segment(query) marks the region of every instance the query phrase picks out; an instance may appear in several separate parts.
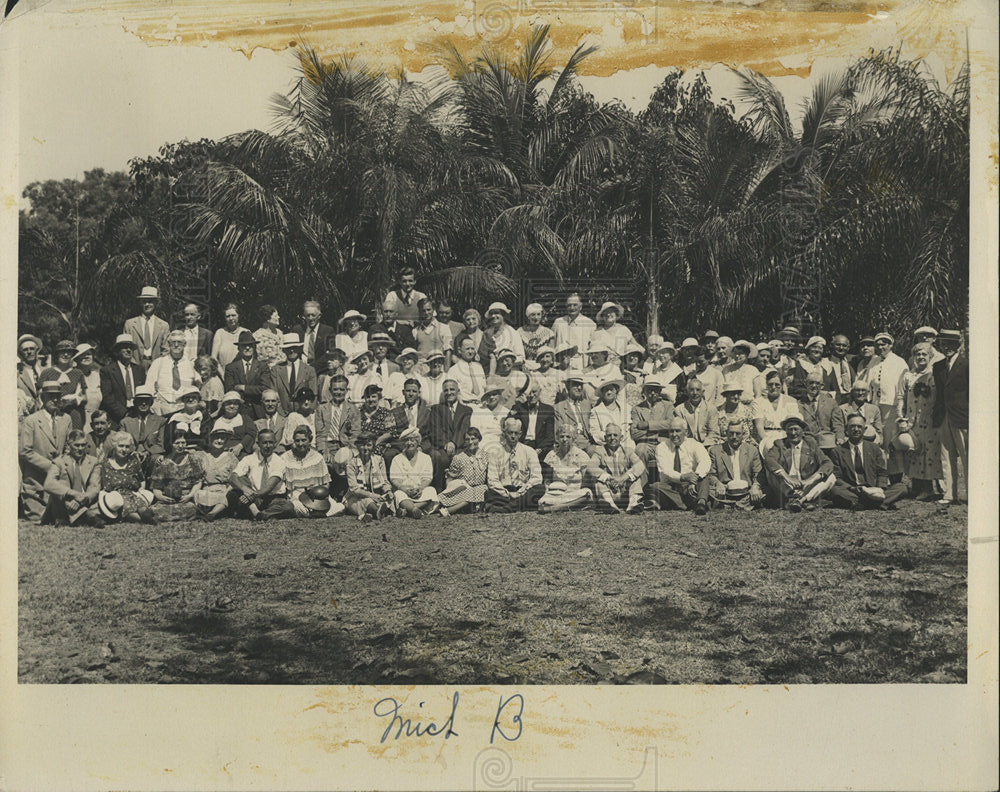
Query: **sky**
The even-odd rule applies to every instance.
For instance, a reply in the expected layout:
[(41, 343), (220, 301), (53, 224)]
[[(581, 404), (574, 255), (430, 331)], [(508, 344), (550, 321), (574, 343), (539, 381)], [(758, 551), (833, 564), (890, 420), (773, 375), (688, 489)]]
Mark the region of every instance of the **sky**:
[[(154, 155), (162, 144), (186, 139), (217, 138), (249, 129), (271, 130), (273, 119), (267, 106), (270, 95), (287, 90), (295, 76), (295, 59), (283, 36), (283, 50), (248, 46), (232, 20), (199, 19), (198, 37), (193, 35), (191, 1), (184, 16), (131, 16), (123, 11), (129, 3), (105, 3), (105, 10), (82, 12), (66, 0), (52, 0), (30, 10), (31, 0), (24, 0), (0, 33), (0, 45), (18, 39), (18, 173), (14, 182), (21, 188), (38, 179), (80, 178), (89, 168), (126, 169), (130, 157)], [(660, 39), (650, 64), (616, 71), (606, 65), (580, 77), (583, 86), (601, 100), (617, 98), (633, 109), (641, 109), (667, 72), (670, 43)], [(849, 59), (828, 46), (833, 55), (806, 57), (790, 43), (787, 56), (761, 55), (780, 75), (771, 77), (785, 96), (793, 117), (817, 74), (843, 66)], [(736, 81), (726, 65), (705, 61), (715, 98), (734, 98)], [(602, 49), (629, 49), (620, 29), (604, 24)], [(270, 31), (274, 8), (266, 7), (272, 17), (257, 19), (261, 30)], [(167, 43), (178, 30), (185, 30), (184, 44)], [(150, 4), (149, 8), (174, 8), (173, 4)], [(556, 64), (565, 59), (561, 50), (553, 58)], [(637, 39), (638, 45), (650, 47), (649, 39)], [(323, 44), (330, 52), (338, 40), (334, 40)], [(373, 47), (371, 58), (384, 57)], [(361, 45), (362, 58), (370, 53)]]

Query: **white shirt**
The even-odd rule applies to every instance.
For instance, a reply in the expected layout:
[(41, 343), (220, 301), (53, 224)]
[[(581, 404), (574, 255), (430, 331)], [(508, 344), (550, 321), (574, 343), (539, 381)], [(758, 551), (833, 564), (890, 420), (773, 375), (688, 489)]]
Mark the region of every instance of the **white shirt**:
[(883, 360), (876, 367), (870, 378), (874, 383), (876, 391), (877, 403), (881, 405), (895, 405), (897, 385), (903, 372), (908, 370), (907, 364), (901, 357), (890, 351)]
[[(164, 414), (179, 406), (177, 394), (173, 387), (173, 368), (174, 360), (169, 354), (153, 360), (147, 373), (146, 380), (146, 385), (152, 385), (158, 400), (166, 403), (159, 408), (165, 411), (158, 414)], [(200, 380), (190, 359), (183, 358), (177, 361), (181, 387), (200, 386)]]
[(194, 361), (197, 357), (198, 351), (198, 343), (199, 329), (197, 325), (193, 328), (184, 328), (182, 331), (185, 337), (185, 345), (184, 358)]
[(474, 361), (470, 363), (460, 359), (447, 371), (447, 377), (456, 381), (459, 387), (459, 401), (468, 404), (474, 404), (478, 403), (481, 395), (485, 389), (485, 374), (482, 366)]
[(433, 477), (433, 465), (430, 456), (418, 450), (412, 461), (403, 453), (397, 454), (393, 459), (390, 467), (389, 478), (393, 486), (399, 490), (410, 489), (414, 487), (424, 488), (430, 485)]
[[(254, 489), (260, 490), (262, 484), (263, 460), (259, 451), (245, 457), (238, 462), (233, 472), (238, 477), (247, 477)], [(283, 494), (285, 490), (284, 476), (285, 472), (285, 462), (276, 454), (272, 454), (267, 461), (268, 477), (276, 476), (282, 479), (272, 494)]]
[(700, 479), (707, 475), (711, 467), (711, 460), (707, 450), (701, 443), (691, 438), (685, 438), (679, 447), (681, 466), (680, 474), (674, 469), (675, 453), (675, 448), (668, 440), (661, 440), (656, 446), (656, 458), (659, 475), (671, 483), (678, 483), (681, 475), (694, 472)]
[(555, 320), (552, 327), (555, 334), (556, 347), (564, 343), (577, 346), (578, 350), (577, 354), (570, 359), (569, 368), (573, 370), (582, 370), (584, 366), (584, 354), (587, 350), (593, 333), (596, 328), (596, 322), (581, 314), (571, 321), (567, 316), (560, 317)]

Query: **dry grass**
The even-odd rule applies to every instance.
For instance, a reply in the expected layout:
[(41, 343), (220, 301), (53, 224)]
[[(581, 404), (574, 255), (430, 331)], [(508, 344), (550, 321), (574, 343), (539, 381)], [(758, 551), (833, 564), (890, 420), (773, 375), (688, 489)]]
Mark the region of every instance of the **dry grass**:
[(360, 525), (349, 517), (259, 525), (236, 521), (81, 529), (20, 525), (19, 674), (20, 682), (307, 683), (311, 684), (416, 683), (792, 683), (961, 682), (965, 681), (967, 509), (906, 502), (897, 513), (714, 514), (706, 518), (664, 513), (617, 519), (591, 514), (435, 518)]

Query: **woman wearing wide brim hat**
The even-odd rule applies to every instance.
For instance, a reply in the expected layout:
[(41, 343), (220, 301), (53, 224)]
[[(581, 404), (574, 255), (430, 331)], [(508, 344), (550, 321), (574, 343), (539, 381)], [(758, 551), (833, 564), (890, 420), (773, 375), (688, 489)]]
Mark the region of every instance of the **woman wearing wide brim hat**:
[(623, 307), (619, 304), (612, 301), (606, 301), (596, 315), (600, 325), (593, 333), (591, 337), (591, 345), (597, 343), (607, 347), (612, 354), (619, 358), (623, 356), (628, 345), (636, 343), (631, 330), (618, 322), (624, 313)]
[(900, 459), (903, 472), (911, 479), (911, 493), (919, 500), (930, 500), (936, 498), (934, 482), (943, 478), (940, 429), (934, 427), (932, 417), (937, 396), (937, 392), (932, 362), (933, 352), (930, 343), (917, 343), (911, 349), (912, 369), (904, 371), (900, 377), (896, 391), (896, 431), (889, 441)]
[(335, 346), (343, 350), (349, 360), (361, 352), (368, 350), (368, 335), (366, 331), (361, 330), (362, 323), (366, 320), (367, 316), (354, 309), (349, 309), (338, 321), (339, 332), (335, 336)]

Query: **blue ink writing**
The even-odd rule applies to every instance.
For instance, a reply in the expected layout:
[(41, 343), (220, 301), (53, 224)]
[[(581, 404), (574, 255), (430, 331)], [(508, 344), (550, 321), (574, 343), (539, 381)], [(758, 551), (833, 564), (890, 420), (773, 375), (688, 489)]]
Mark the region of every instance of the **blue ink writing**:
[[(521, 735), (523, 727), (522, 719), (522, 715), (524, 708), (524, 697), (520, 694), (514, 694), (505, 701), (501, 694), (499, 704), (490, 738), (490, 744), (494, 742), (494, 737), (497, 733), (507, 741), (516, 741)], [(500, 721), (505, 709), (517, 699), (518, 710), (511, 717), (511, 723), (516, 724), (517, 728), (517, 733), (513, 736), (509, 736), (501, 725)]]
[[(398, 727), (394, 739), (398, 740), (401, 736), (411, 737), (436, 736), (444, 732), (445, 740), (452, 736), (460, 736), (453, 729), (460, 693), (456, 691), (453, 696), (452, 707), (449, 717), (439, 727), (434, 721), (424, 724), (419, 721), (414, 722), (399, 715), (400, 703), (393, 698), (387, 697), (380, 700), (374, 705), (374, 714), (379, 717), (391, 717), (391, 721), (383, 733), (379, 743), (384, 743), (388, 738), (393, 728)], [(424, 706), (422, 701), (419, 706)]]

